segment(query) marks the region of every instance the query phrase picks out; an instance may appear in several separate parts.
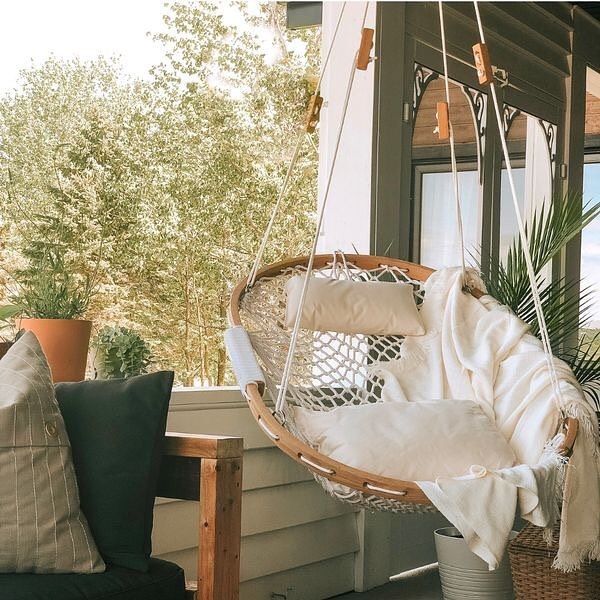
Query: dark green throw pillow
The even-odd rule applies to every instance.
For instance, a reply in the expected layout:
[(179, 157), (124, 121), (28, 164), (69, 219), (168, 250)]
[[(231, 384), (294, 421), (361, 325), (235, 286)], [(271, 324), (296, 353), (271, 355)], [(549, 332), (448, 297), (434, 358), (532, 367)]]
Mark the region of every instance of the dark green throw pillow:
[(153, 512), (162, 446), (173, 379), (173, 372), (159, 372), (125, 379), (87, 381), (74, 383), (60, 383), (55, 386), (57, 398), (71, 443), (75, 469), (79, 486), (82, 509), (86, 516), (100, 552), (107, 563), (146, 572), (151, 551), (151, 536), (153, 521)]

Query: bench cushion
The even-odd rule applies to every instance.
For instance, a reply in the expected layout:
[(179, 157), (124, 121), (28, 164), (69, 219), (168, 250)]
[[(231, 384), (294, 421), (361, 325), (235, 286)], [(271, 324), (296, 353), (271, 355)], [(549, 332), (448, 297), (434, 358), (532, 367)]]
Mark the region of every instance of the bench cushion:
[(184, 600), (185, 590), (185, 582), (183, 570), (177, 565), (166, 561), (152, 558), (149, 562), (149, 569), (146, 573), (109, 565), (104, 573), (87, 575), (75, 574), (42, 575), (36, 574), (0, 574), (0, 597), (5, 600)]
[(169, 402), (173, 380), (173, 372), (159, 372), (125, 379), (99, 380), (56, 384), (56, 394), (71, 443), (83, 511), (86, 515), (99, 550), (106, 563), (143, 571), (147, 568), (150, 554), (154, 504)]

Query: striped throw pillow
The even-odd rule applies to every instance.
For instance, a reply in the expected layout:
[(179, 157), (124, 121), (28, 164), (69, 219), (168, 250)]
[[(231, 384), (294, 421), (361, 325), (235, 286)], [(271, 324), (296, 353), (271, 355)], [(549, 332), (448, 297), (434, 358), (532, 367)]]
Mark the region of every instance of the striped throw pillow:
[(47, 361), (34, 334), (28, 331), (10, 349), (0, 361), (0, 572), (70, 573), (94, 573), (104, 571), (104, 563), (98, 552), (86, 520), (80, 509), (78, 490), (67, 433), (55, 396)]

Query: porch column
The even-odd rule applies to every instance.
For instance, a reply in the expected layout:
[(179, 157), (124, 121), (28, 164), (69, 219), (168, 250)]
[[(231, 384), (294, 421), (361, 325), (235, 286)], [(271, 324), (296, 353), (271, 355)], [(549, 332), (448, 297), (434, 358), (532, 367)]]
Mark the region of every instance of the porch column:
[[(374, 67), (372, 63), (366, 71), (356, 71), (353, 88), (330, 192), (318, 246), (319, 251), (325, 253), (338, 249), (351, 253), (357, 250), (361, 253), (369, 253), (370, 245), (371, 164), (372, 144)], [(323, 83), (322, 90), (324, 105), (321, 115), (319, 150), (319, 208), (321, 205), (335, 146), (348, 80), (360, 42), (361, 26), (365, 2), (347, 3)], [(322, 39), (322, 55), (324, 59), (329, 48), (343, 2), (325, 2), (323, 6)], [(365, 26), (373, 28), (375, 20), (375, 3), (370, 3)]]

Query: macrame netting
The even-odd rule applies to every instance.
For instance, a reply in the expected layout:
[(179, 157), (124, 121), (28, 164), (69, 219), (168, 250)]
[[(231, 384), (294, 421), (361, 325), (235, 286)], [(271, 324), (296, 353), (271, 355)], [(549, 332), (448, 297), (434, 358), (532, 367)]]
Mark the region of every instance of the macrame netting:
[[(293, 415), (288, 406), (293, 405), (317, 411), (327, 411), (339, 406), (366, 404), (380, 402), (383, 381), (370, 371), (373, 364), (400, 358), (403, 338), (398, 336), (378, 336), (301, 330), (297, 340), (294, 362), (287, 390), (286, 402), (282, 411), (276, 415), (282, 424), (293, 435), (304, 442), (309, 443), (295, 425)], [(274, 276), (259, 277), (253, 286), (247, 290), (240, 303), (240, 315), (264, 372), (266, 383), (266, 401), (274, 402), (277, 397), (292, 333), (284, 327), (286, 293), (284, 287), (291, 276), (307, 273), (305, 267), (295, 265)], [(345, 266), (332, 262), (312, 272), (313, 277), (330, 277), (363, 281), (385, 281), (410, 283), (413, 287), (417, 305), (423, 302), (424, 292), (423, 283), (408, 276), (406, 270), (391, 265), (382, 265), (370, 270), (358, 267), (349, 261)], [(373, 510), (388, 510), (396, 512), (436, 512), (430, 505), (413, 504), (376, 496), (346, 487), (315, 474), (315, 478), (327, 492), (339, 500)]]

